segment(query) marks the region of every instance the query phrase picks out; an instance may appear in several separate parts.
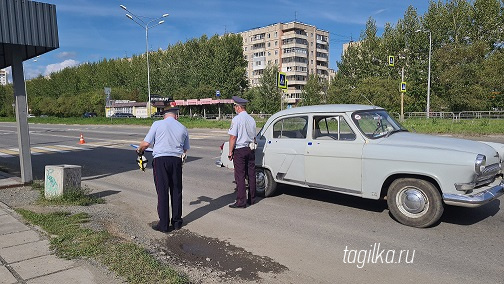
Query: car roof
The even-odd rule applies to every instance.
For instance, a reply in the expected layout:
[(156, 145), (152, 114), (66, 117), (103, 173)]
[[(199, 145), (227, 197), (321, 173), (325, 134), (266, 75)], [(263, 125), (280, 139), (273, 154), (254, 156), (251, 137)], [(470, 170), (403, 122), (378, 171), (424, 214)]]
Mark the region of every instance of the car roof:
[(275, 118), (281, 116), (293, 114), (313, 113), (334, 112), (352, 112), (361, 110), (382, 109), (381, 107), (368, 105), (350, 104), (327, 104), (325, 105), (318, 105), (298, 107), (283, 110), (274, 114), (271, 118)]

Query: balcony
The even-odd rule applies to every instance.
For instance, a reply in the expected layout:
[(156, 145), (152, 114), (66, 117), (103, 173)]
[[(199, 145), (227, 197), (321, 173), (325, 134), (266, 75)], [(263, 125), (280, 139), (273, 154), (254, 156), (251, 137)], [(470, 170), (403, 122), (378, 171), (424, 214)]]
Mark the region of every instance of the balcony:
[[(253, 68), (254, 71), (258, 70), (265, 69), (266, 65), (266, 61), (254, 61)], [(257, 62), (261, 62), (259, 64), (255, 63)]]
[(294, 61), (290, 62), (282, 62), (282, 67), (293, 67), (297, 66), (304, 67), (308, 67), (308, 63), (306, 62), (301, 62)]
[(281, 59), (282, 58), (296, 57), (301, 58), (306, 58), (309, 56), (305, 53), (297, 52), (291, 52), (287, 53), (282, 53)]
[(308, 36), (306, 35), (299, 34), (294, 31), (288, 31), (290, 32), (286, 32), (281, 36), (281, 40), (283, 40), (293, 38), (297, 38), (307, 40), (308, 38)]
[(328, 58), (327, 57), (323, 57), (317, 56), (316, 59), (317, 61), (321, 61), (326, 62), (328, 61)]
[(289, 42), (291, 43), (283, 44), (282, 43), (282, 48), (293, 48), (297, 47), (302, 48), (307, 48), (308, 45), (300, 43), (294, 42)]
[(292, 80), (288, 80), (288, 86), (299, 85), (306, 85), (307, 81), (303, 80), (295, 79), (290, 79)]

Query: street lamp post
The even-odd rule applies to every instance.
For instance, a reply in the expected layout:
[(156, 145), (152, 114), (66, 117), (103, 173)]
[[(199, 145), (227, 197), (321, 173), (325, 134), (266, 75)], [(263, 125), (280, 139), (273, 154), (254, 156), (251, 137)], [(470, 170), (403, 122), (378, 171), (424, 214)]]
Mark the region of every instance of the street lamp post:
[(425, 30), (427, 31), (421, 30), (416, 30), (416, 32), (428, 32), (429, 34), (429, 46), (428, 65), (428, 80), (427, 99), (427, 107), (426, 105), (427, 118), (431, 117), (430, 116), (430, 95), (431, 75), (431, 60), (432, 40), (432, 34), (430, 30)]
[[(121, 8), (130, 14), (126, 14), (126, 17), (133, 21), (144, 29), (145, 29), (146, 49), (147, 71), (148, 96), (147, 113), (148, 117), (152, 116), (151, 115), (151, 102), (150, 79), (149, 60), (148, 39), (148, 31), (149, 29), (164, 23), (164, 20), (159, 20), (170, 15), (166, 13), (160, 17), (146, 22), (141, 17), (134, 14), (130, 11), (123, 5), (120, 5)], [(159, 21), (155, 24), (151, 25), (154, 21)]]

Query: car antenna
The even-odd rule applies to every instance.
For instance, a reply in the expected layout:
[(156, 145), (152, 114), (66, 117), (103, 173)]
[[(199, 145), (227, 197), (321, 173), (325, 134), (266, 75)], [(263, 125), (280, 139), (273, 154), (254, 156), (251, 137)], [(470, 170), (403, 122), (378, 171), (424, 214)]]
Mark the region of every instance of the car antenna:
[(375, 106), (368, 98), (361, 93), (360, 95), (366, 99), (369, 103), (370, 105)]

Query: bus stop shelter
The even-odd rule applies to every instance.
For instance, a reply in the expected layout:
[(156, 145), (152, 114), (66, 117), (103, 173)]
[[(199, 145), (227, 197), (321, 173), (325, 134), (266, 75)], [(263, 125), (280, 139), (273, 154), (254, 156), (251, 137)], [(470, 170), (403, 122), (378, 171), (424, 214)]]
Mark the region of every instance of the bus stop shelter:
[(12, 66), (12, 73), (18, 137), (20, 166), (21, 172), (21, 181), (26, 184), (33, 180), (30, 148), (30, 141), (27, 114), (27, 109), (26, 92), (24, 79), (23, 61), (28, 60), (37, 56), (58, 48), (59, 43), (55, 5), (25, 0), (0, 0), (0, 69)]

